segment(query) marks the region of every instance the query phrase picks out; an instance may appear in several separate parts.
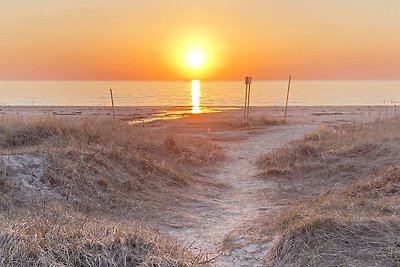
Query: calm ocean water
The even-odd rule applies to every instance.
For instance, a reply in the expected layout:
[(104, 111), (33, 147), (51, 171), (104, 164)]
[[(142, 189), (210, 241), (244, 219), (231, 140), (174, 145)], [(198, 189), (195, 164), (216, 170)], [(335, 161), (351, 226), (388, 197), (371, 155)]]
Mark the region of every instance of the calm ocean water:
[[(241, 106), (244, 101), (245, 86), (243, 81), (204, 81), (192, 83), (191, 81), (0, 81), (0, 105), (45, 105), (68, 106), (101, 106), (110, 105), (109, 88), (113, 89), (115, 104), (119, 106), (190, 106), (194, 105), (205, 106)], [(400, 102), (400, 80), (292, 80), (289, 105), (303, 105), (307, 106), (326, 105), (387, 105), (396, 102)], [(286, 96), (287, 81), (254, 81), (251, 87), (251, 105), (261, 106), (284, 105)]]

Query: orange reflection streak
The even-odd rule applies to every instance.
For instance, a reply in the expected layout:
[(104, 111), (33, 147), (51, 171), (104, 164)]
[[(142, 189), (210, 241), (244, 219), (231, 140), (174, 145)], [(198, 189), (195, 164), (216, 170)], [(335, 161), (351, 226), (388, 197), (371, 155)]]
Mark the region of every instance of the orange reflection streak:
[(200, 81), (198, 80), (192, 80), (191, 92), (192, 94), (192, 110), (191, 112), (195, 114), (202, 113), (202, 110), (200, 106), (200, 98), (201, 94), (200, 85)]

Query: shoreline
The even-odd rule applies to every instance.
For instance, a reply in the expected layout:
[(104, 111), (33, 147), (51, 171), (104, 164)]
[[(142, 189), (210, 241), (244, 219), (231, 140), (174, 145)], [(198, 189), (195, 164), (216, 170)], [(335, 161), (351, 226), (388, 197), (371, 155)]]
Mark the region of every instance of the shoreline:
[[(239, 106), (221, 106), (202, 107), (203, 113), (192, 113), (192, 106), (117, 106), (115, 109), (117, 119), (122, 121), (150, 123), (171, 120), (197, 118), (204, 123), (208, 121), (230, 119), (243, 119), (243, 107)], [(316, 123), (343, 122), (368, 121), (378, 118), (384, 118), (393, 116), (400, 112), (400, 108), (396, 106), (368, 106), (288, 106), (286, 122), (301, 123)], [(108, 106), (0, 106), (0, 116), (8, 116), (45, 117), (50, 116), (61, 117), (100, 118), (104, 119), (113, 118), (112, 107)], [(255, 106), (250, 108), (250, 118), (266, 118), (276, 120), (283, 120), (285, 106)]]

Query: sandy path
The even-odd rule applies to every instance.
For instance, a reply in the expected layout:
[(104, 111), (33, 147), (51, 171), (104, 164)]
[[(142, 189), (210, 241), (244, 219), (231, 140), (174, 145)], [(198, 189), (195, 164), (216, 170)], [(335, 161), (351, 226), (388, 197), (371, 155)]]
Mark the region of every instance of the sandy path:
[(259, 156), (274, 149), (282, 146), (295, 139), (301, 138), (305, 133), (315, 129), (317, 125), (305, 124), (300, 125), (294, 125), (272, 126), (265, 129), (248, 130), (248, 138), (238, 142), (231, 142), (222, 144), (226, 151), (228, 158), (213, 178), (218, 182), (222, 182), (228, 185), (228, 189), (221, 192), (217, 198), (205, 201), (200, 205), (196, 205), (191, 211), (194, 215), (188, 215), (193, 222), (190, 226), (176, 229), (169, 229), (170, 233), (187, 245), (193, 244), (192, 248), (215, 255), (219, 254), (225, 239), (236, 244), (241, 243), (236, 250), (226, 251), (219, 255), (213, 265), (218, 266), (260, 266), (267, 250), (266, 245), (255, 245), (248, 241), (246, 236), (238, 230), (262, 214), (267, 215), (276, 205), (260, 195), (260, 191), (272, 186), (254, 177), (257, 172), (256, 161)]

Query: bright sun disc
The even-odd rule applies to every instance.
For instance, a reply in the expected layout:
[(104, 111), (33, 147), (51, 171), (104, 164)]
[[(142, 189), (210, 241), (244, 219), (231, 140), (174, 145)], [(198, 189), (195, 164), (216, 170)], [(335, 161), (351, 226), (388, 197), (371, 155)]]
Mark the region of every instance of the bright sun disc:
[(186, 58), (187, 62), (188, 65), (193, 68), (199, 68), (203, 66), (205, 61), (205, 56), (203, 52), (199, 50), (193, 50), (188, 53)]

